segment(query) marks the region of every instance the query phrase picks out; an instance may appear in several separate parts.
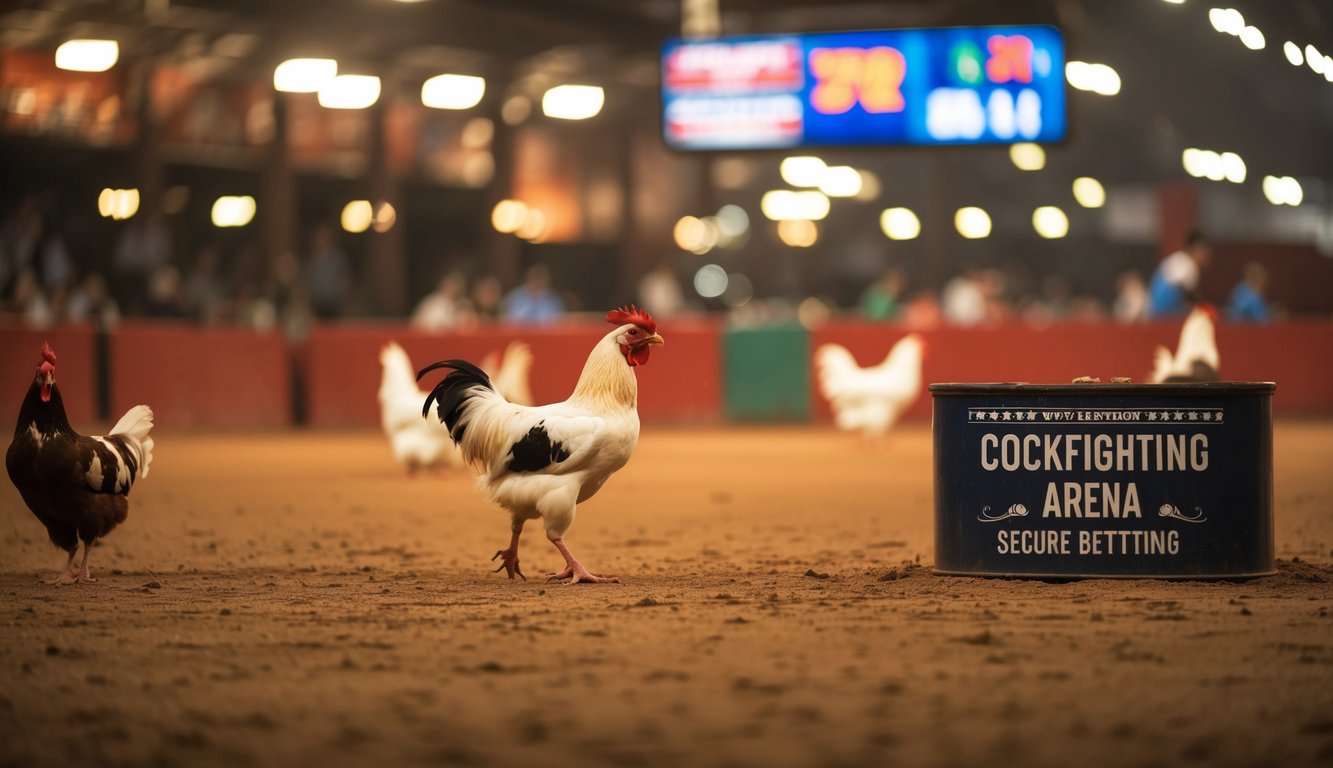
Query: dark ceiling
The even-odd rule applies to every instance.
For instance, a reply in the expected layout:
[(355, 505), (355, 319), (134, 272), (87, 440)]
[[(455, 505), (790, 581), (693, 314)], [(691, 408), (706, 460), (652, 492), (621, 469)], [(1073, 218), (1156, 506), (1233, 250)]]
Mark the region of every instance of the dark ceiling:
[[(1178, 4), (1152, 0), (717, 0), (723, 34), (1002, 23), (1051, 23), (1063, 28), (1070, 58), (1108, 63), (1120, 72), (1123, 92), (1114, 99), (1071, 91), (1073, 137), (1067, 149), (1084, 155), (1109, 180), (1153, 179), (1179, 164), (1179, 150), (1188, 145), (1240, 151), (1254, 168), (1333, 178), (1333, 86), (1306, 67), (1294, 68), (1281, 55), (1286, 39), (1333, 53), (1333, 0), (1239, 1), (1234, 4), (1267, 35), (1268, 47), (1256, 53), (1208, 25), (1207, 4), (1194, 0)], [(497, 94), (565, 79), (599, 83), (623, 97), (607, 99), (643, 113), (656, 110), (657, 50), (664, 39), (681, 34), (681, 0), (427, 0), (411, 3), (377, 0), (23, 0), (0, 18), (0, 47), (50, 49), (69, 36), (106, 36), (122, 41), (122, 57), (186, 61), (220, 80), (264, 80), (280, 60), (297, 56), (337, 57), (342, 71), (380, 74), (388, 91), (410, 92), (429, 76), (444, 71), (480, 74), (493, 80)]]

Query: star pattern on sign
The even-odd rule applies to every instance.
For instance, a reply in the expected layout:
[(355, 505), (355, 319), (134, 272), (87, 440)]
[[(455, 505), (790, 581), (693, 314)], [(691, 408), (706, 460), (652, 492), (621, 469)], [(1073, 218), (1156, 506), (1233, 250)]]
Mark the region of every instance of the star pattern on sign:
[(1182, 421), (1184, 418), (1184, 413), (1180, 411), (1174, 411), (1174, 421)]
[(1027, 420), (1032, 421), (1036, 420), (1037, 413), (1034, 411), (1027, 411)]
[(1223, 411), (1219, 410), (1214, 415), (1214, 421), (1220, 423), (1223, 419)]
[(1002, 419), (1007, 421), (1012, 419), (1011, 412), (1005, 410), (1002, 414)]
[(1191, 421), (1197, 421), (1199, 413), (1192, 411), (1188, 413), (1188, 419)]
[(1149, 411), (1147, 414), (1147, 421), (1156, 421), (1158, 418), (1158, 413), (1154, 411)]
[(980, 420), (985, 420), (987, 414), (983, 411), (974, 412), (974, 417)]
[(1024, 420), (1024, 413), (1021, 411), (1014, 411), (1014, 418), (1020, 421)]
[(992, 421), (997, 420), (999, 416), (997, 412), (993, 410), (989, 412), (989, 417)]
[(1212, 413), (1206, 411), (1201, 414), (1203, 421), (1208, 422), (1212, 420)]

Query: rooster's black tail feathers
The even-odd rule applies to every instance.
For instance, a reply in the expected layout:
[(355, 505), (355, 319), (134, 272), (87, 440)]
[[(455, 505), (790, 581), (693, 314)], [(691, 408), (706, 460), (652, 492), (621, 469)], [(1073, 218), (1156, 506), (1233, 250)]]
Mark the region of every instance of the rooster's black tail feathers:
[(453, 369), (450, 373), (435, 386), (424, 401), (422, 412), (423, 418), (429, 414), (432, 404), (437, 404), (436, 413), (441, 422), (446, 425), (454, 442), (458, 444), (462, 442), (466, 425), (458, 425), (468, 400), (476, 394), (478, 388), (494, 391), (489, 376), (478, 367), (464, 360), (453, 359), (432, 363), (416, 374), (418, 382), (430, 372), (443, 368)]

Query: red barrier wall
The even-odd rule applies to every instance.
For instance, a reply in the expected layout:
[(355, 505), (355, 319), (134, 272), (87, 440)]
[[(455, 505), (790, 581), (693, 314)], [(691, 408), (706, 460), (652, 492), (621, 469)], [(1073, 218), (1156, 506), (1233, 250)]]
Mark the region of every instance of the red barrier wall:
[[(943, 328), (922, 332), (928, 346), (923, 373), (923, 383), (1023, 381), (1037, 383), (1066, 383), (1081, 375), (1096, 376), (1107, 382), (1113, 376), (1129, 376), (1139, 383), (1147, 380), (1156, 345), (1174, 350), (1180, 333), (1178, 322), (1124, 326), (1063, 324), (1042, 329), (1027, 327)], [(1273, 404), (1276, 415), (1333, 414), (1333, 323), (1313, 321), (1262, 326), (1221, 324), (1216, 330), (1223, 379), (1235, 381), (1276, 381), (1279, 387)], [(896, 326), (835, 322), (812, 333), (811, 352), (829, 341), (845, 345), (861, 365), (879, 364), (906, 330)], [(817, 380), (811, 382), (815, 400), (813, 412), (819, 421), (832, 420), (827, 401), (818, 393)], [(908, 418), (930, 419), (931, 399), (923, 387), (923, 394), (908, 414)]]
[(291, 359), (287, 343), (280, 334), (230, 328), (204, 329), (173, 323), (125, 322), (109, 335), (110, 399), (112, 421), (133, 406), (144, 402), (154, 408), (156, 427), (169, 430), (201, 427), (224, 428), (261, 428), (284, 427), (292, 423)]
[(2, 427), (7, 430), (16, 418), (41, 359), (40, 352), (43, 342), (49, 342), (57, 355), (56, 378), (68, 418), (75, 430), (86, 434), (91, 432), (96, 414), (96, 378), (101, 373), (95, 370), (94, 335), (91, 327), (66, 326), (43, 330), (33, 330), (16, 325), (2, 324), (0, 328), (0, 414), (3, 418)]
[[(567, 399), (594, 344), (610, 329), (606, 324), (567, 324), (547, 328), (483, 328), (446, 334), (423, 333), (398, 325), (341, 325), (316, 328), (305, 345), (303, 375), (310, 425), (320, 427), (370, 426), (379, 424), (378, 390), (381, 374), (379, 355), (381, 347), (391, 339), (402, 345), (417, 369), (437, 360), (459, 358), (478, 363), (489, 353), (500, 352), (516, 338), (530, 345), (534, 358), (529, 382), (537, 404)], [(721, 411), (720, 340), (718, 327), (713, 323), (690, 322), (661, 327), (667, 346), (654, 349), (649, 364), (637, 369), (640, 391), (639, 414), (644, 421), (700, 422), (718, 420)], [(433, 384), (441, 374), (434, 374), (428, 380)]]

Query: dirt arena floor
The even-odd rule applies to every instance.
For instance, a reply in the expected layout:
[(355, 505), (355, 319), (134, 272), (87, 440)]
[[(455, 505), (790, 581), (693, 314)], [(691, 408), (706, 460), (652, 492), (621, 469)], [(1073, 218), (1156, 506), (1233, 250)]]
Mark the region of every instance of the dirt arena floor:
[[(545, 766), (1293, 766), (1333, 764), (1333, 424), (1280, 422), (1276, 430), (1276, 528), (1280, 575), (1248, 582), (1087, 581), (1048, 583), (933, 576), (930, 443), (927, 427), (910, 427), (877, 453), (844, 436), (820, 429), (665, 430), (648, 427), (631, 464), (582, 509), (568, 541), (593, 572), (621, 575), (625, 584), (566, 587), (539, 579), (513, 583), (490, 571), (489, 556), (508, 540), (507, 517), (484, 502), (464, 476), (405, 478), (377, 434), (159, 435), (151, 477), (136, 487), (129, 521), (92, 554), (98, 584), (58, 588), (38, 585), (63, 559), (6, 481), (0, 498), (0, 766)], [(520, 559), (532, 577), (562, 564), (537, 525), (528, 526)]]

